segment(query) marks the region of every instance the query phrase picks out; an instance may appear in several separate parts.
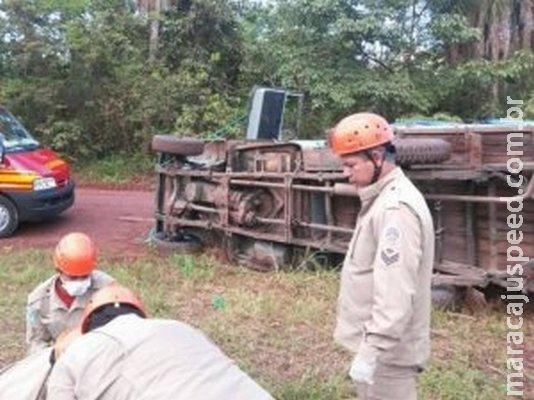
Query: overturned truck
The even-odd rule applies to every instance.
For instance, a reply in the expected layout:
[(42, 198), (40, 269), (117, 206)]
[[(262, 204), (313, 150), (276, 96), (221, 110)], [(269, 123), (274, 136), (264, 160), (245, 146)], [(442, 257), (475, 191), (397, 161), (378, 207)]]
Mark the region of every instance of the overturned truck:
[[(153, 137), (152, 147), (158, 154), (156, 203), (154, 240), (161, 245), (179, 250), (193, 250), (210, 239), (222, 244), (232, 260), (259, 269), (268, 269), (294, 262), (295, 255), (331, 260), (342, 259), (351, 237), (359, 209), (359, 202), (354, 189), (343, 177), (340, 160), (330, 152), (324, 141), (230, 140), (205, 141), (162, 135)], [(534, 219), (534, 125), (468, 125), (450, 124), (438, 126), (396, 126), (398, 162), (424, 194), (433, 215), (436, 235), (436, 254), (434, 284), (436, 288), (504, 288), (518, 283), (508, 281), (507, 265), (522, 264), (514, 270), (516, 279), (521, 271), (522, 292), (533, 293)]]

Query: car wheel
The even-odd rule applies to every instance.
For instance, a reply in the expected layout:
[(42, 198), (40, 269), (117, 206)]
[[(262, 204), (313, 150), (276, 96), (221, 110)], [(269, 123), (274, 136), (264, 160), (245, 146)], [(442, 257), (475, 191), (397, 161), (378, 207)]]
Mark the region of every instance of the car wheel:
[(164, 232), (156, 232), (155, 229), (150, 231), (149, 238), (149, 242), (154, 244), (158, 249), (184, 253), (193, 253), (201, 250), (202, 246), (202, 243), (199, 237), (190, 233), (182, 231), (169, 235)]
[(202, 154), (204, 150), (204, 143), (202, 140), (191, 138), (178, 138), (172, 135), (155, 135), (152, 139), (152, 150), (156, 152), (171, 154), (182, 156), (196, 156)]
[(0, 237), (6, 237), (11, 236), (14, 231), (15, 231), (19, 224), (18, 210), (11, 200), (3, 196), (0, 196)]

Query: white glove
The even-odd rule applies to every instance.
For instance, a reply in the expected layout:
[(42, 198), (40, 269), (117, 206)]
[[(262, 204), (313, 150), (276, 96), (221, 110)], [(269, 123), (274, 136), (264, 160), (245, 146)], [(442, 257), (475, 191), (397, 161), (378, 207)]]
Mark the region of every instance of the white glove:
[(349, 371), (349, 375), (353, 381), (358, 382), (362, 382), (368, 384), (373, 384), (373, 378), (377, 367), (376, 356), (369, 356), (365, 357), (360, 351), (353, 360)]

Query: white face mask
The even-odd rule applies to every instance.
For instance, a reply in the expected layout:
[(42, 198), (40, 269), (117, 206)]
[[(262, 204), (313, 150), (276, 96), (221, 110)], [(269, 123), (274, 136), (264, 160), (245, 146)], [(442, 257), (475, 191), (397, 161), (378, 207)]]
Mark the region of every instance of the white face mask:
[(62, 277), (62, 285), (65, 290), (70, 296), (74, 297), (81, 296), (85, 294), (89, 288), (91, 284), (91, 277), (86, 277), (88, 278), (73, 280), (68, 280)]

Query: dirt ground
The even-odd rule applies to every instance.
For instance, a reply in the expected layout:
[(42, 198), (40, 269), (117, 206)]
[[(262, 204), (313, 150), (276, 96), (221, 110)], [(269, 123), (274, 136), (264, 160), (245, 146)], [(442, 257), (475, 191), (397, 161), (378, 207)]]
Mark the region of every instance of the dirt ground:
[(88, 234), (95, 240), (102, 255), (110, 257), (126, 257), (144, 255), (147, 250), (145, 243), (149, 230), (153, 225), (154, 201), (154, 195), (153, 191), (129, 190), (118, 190), (102, 189), (91, 187), (77, 187), (75, 193), (76, 197), (74, 206), (58, 217), (50, 220), (32, 223), (22, 223), (12, 238), (1, 239), (0, 244), (2, 248), (10, 247), (17, 248), (53, 248), (62, 235), (74, 231), (80, 231)]

